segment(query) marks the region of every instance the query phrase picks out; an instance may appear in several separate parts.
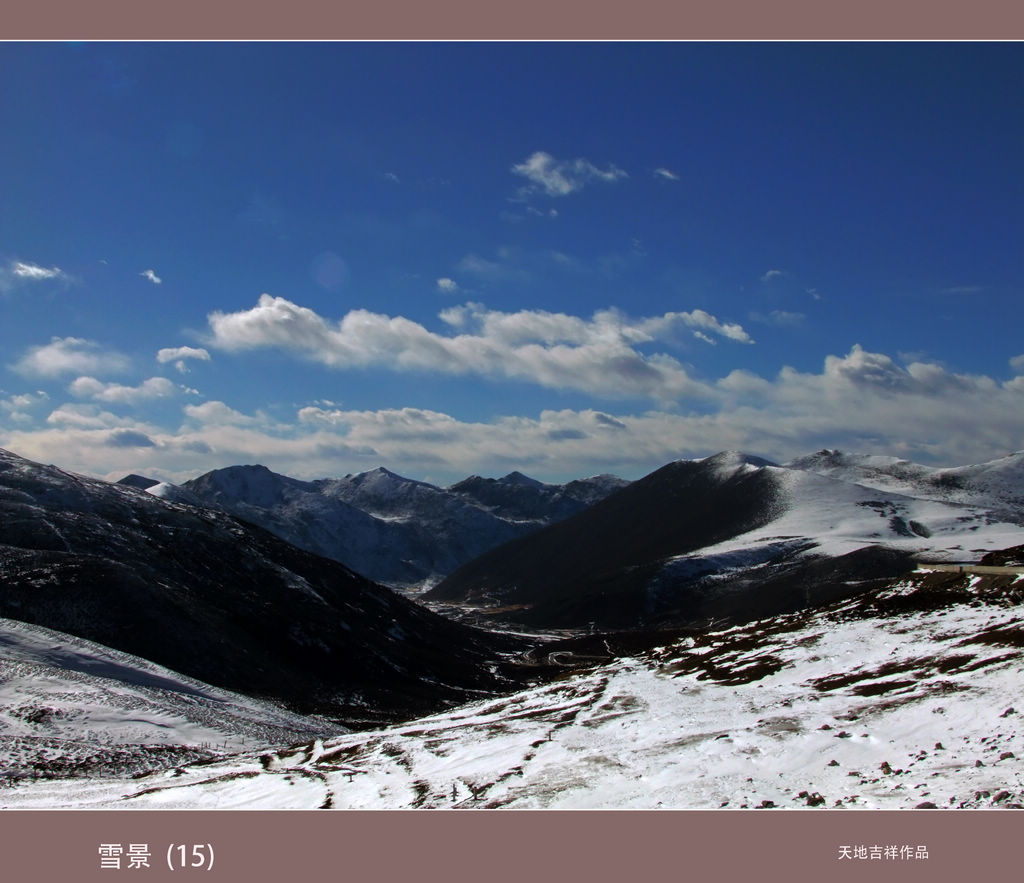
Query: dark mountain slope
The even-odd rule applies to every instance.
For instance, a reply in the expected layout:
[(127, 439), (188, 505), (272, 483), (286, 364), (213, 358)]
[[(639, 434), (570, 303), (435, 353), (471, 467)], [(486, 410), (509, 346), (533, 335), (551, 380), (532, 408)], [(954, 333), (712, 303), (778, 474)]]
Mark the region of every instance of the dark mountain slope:
[(673, 462), (608, 497), (579, 514), (522, 539), (505, 544), (459, 569), (423, 597), (429, 600), (479, 602), (531, 608), (511, 615), (518, 621), (564, 625), (584, 625), (593, 622), (606, 626), (636, 625), (651, 613), (647, 588), (663, 566), (664, 559), (717, 543), (770, 522), (779, 493), (771, 474), (759, 467), (765, 462), (728, 452), (705, 460)]
[(0, 615), (58, 630), (140, 656), (209, 683), (248, 694), (275, 698), (300, 711), (322, 713), (349, 724), (394, 719), (434, 709), (506, 686), (501, 652), (510, 648), (510, 639), (500, 639), (447, 621), (331, 561), (296, 548), (265, 531), (220, 512), (164, 502), (143, 491), (73, 475), (0, 451)]

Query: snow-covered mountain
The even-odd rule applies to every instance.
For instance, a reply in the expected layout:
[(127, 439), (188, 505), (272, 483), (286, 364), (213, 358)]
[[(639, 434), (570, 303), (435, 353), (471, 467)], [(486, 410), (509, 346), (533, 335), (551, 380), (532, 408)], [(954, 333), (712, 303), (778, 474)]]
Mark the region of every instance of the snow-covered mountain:
[[(670, 636), (597, 635), (549, 645), (549, 655), (565, 666), (563, 678), (504, 697), (487, 699), (387, 729), (316, 739), (272, 751), (241, 751), (234, 757), (118, 781), (28, 782), (0, 791), (0, 806), (11, 808), (515, 808), (914, 808), (1024, 808), (1024, 715), (1020, 687), (1024, 673), (1024, 576), (979, 576), (919, 572), (846, 601), (738, 626)], [(571, 667), (601, 655), (604, 664), (574, 671)]]
[[(407, 591), (424, 588), (491, 548), (574, 514), (628, 483), (613, 476), (598, 476), (561, 485), (548, 485), (514, 472), (501, 479), (470, 478), (446, 489), (400, 476), (383, 468), (341, 478), (302, 481), (274, 473), (262, 466), (236, 466), (213, 471), (183, 484), (179, 490), (189, 499), (224, 509), (261, 526), (301, 548), (332, 558), (377, 582)], [(148, 489), (155, 494), (165, 485)]]
[[(736, 452), (724, 452), (710, 458), (671, 463), (565, 521), (495, 549), (456, 571), (424, 596), (427, 600), (488, 605), (503, 619), (545, 627), (586, 626), (625, 628), (689, 622), (724, 616), (746, 618), (796, 609), (857, 591), (868, 581), (894, 576), (911, 568), (913, 558), (974, 562), (987, 552), (1024, 542), (1024, 525), (1000, 519), (990, 508), (898, 494), (792, 466), (783, 467)], [(979, 485), (972, 500), (985, 499)]]
[(848, 453), (833, 449), (825, 449), (785, 464), (791, 468), (813, 472), (833, 478), (912, 497), (969, 505), (989, 509), (1002, 520), (1024, 525), (1024, 451), (981, 464), (942, 468), (930, 467), (888, 456)]
[(457, 625), (348, 570), (343, 565), (293, 547), (267, 531), (222, 512), (172, 502), (135, 488), (71, 474), (0, 451), (0, 615), (77, 636), (151, 661), (210, 684), (245, 694), (276, 698), (305, 713), (316, 712), (354, 723), (393, 720), (492, 690), (508, 689), (503, 652), (517, 642)]

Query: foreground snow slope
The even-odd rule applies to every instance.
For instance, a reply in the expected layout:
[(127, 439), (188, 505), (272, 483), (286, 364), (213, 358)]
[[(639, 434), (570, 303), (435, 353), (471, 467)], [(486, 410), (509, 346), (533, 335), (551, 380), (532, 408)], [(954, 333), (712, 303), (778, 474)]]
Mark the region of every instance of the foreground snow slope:
[(729, 629), (691, 635), (650, 650), (539, 687), (384, 730), (340, 736), (270, 752), (246, 752), (219, 762), (121, 782), (30, 783), (0, 792), (0, 804), (11, 807), (228, 808), (332, 807), (336, 808), (825, 807), (875, 808), (1024, 806), (1024, 704), (1020, 697), (1024, 668), (1024, 579), (1015, 576), (979, 577), (919, 572), (892, 586), (813, 612), (785, 615)]
[(122, 776), (210, 758), (248, 748), (300, 741), (338, 728), (325, 721), (299, 716), (266, 702), (222, 690), (125, 653), (59, 632), (7, 619), (0, 619), (0, 783), (41, 776)]

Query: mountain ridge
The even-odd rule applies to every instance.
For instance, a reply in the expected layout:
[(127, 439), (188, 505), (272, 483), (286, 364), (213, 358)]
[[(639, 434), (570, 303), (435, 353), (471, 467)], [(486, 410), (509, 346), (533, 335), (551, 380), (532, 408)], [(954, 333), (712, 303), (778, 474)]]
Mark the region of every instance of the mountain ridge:
[(479, 691), (508, 687), (504, 653), (515, 641), (463, 627), (418, 606), (335, 562), (294, 547), (265, 530), (223, 512), (162, 500), (144, 491), (65, 472), (0, 451), (0, 616), (33, 623), (127, 652), (225, 689), (279, 700), (304, 713), (316, 712), (353, 720), (395, 718), (417, 707), (441, 707)]
[[(823, 474), (821, 460), (784, 466), (736, 451), (725, 451), (708, 458), (674, 461), (565, 521), (485, 554), (452, 574), (423, 596), (429, 602), (476, 605), (499, 620), (546, 627), (628, 628), (695, 621), (720, 616), (765, 615), (851, 593), (912, 568), (915, 556), (927, 554), (935, 560), (975, 560), (990, 551), (1020, 543), (1024, 536), (1021, 523), (998, 518), (1010, 495), (999, 496), (996, 512), (980, 506), (909, 496)], [(1000, 462), (960, 470), (985, 476), (1007, 465)], [(984, 499), (980, 488), (969, 499)]]

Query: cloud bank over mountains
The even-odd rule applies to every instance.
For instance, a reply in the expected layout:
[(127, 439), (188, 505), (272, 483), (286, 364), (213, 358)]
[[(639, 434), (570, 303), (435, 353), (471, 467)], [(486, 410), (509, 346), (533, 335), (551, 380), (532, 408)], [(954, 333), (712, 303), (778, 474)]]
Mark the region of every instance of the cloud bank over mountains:
[[(68, 462), (69, 468), (115, 478), (129, 469), (179, 481), (217, 465), (261, 462), (282, 473), (308, 477), (358, 471), (382, 464), (405, 474), (442, 480), (520, 469), (556, 481), (610, 470), (631, 478), (672, 459), (740, 448), (781, 462), (823, 446), (892, 454), (942, 466), (981, 461), (1024, 447), (1024, 356), (1010, 358), (1011, 379), (960, 373), (924, 359), (904, 362), (855, 344), (846, 355), (827, 355), (818, 373), (784, 366), (772, 377), (738, 367), (717, 378), (702, 377), (669, 351), (703, 346), (694, 337), (738, 345), (737, 354), (755, 342), (743, 327), (700, 310), (634, 318), (612, 308), (585, 317), (540, 310), (500, 311), (472, 302), (441, 310), (439, 331), (408, 318), (354, 308), (336, 322), (284, 298), (265, 294), (248, 310), (209, 313), (206, 346), (161, 347), (155, 360), (168, 368), (212, 364), (211, 348), (229, 368), (239, 353), (273, 351), (340, 372), (371, 369), (400, 375), (473, 377), (495, 391), (490, 415), (469, 417), (441, 404), (371, 409), (317, 399), (250, 410), (157, 376), (126, 383), (101, 378), (133, 372), (133, 358), (82, 338), (57, 338), (28, 350), (14, 366), (24, 378), (63, 385), (51, 389), (0, 393), (0, 413), (11, 417), (0, 444), (35, 460)], [(509, 381), (574, 392), (593, 401), (585, 407), (543, 407), (531, 414), (504, 411), (500, 388)]]

